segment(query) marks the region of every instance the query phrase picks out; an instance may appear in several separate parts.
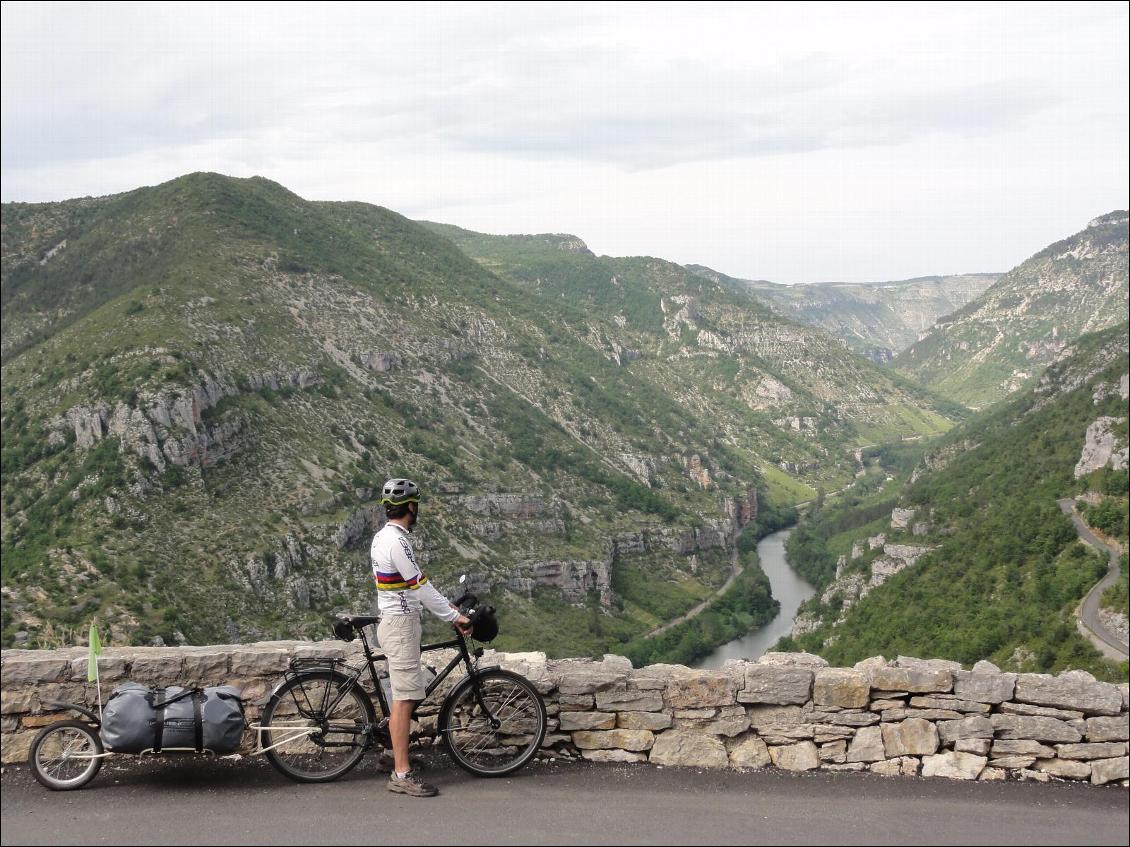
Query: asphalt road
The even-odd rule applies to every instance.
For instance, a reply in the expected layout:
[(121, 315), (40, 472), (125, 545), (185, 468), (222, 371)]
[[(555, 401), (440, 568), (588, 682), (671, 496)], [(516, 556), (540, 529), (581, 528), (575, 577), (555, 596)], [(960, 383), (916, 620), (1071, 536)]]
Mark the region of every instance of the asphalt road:
[(208, 761), (194, 757), (159, 761), (110, 760), (92, 783), (77, 792), (53, 793), (38, 785), (25, 767), (5, 767), (0, 778), (1, 844), (198, 845), (235, 844), (335, 845), (340, 844), (917, 844), (1128, 844), (1130, 801), (1125, 787), (1080, 784), (968, 783), (943, 779), (893, 778), (851, 773), (721, 772), (639, 765), (595, 765), (587, 763), (535, 763), (510, 779), (484, 780), (466, 774), (432, 754), (426, 777), (442, 790), (438, 798), (422, 799), (390, 794), (372, 756), (346, 778), (328, 785), (291, 784), (262, 760)]
[(1109, 558), (1107, 575), (1085, 596), (1079, 610), (1079, 617), (1084, 627), (1094, 636), (1095, 646), (1109, 658), (1122, 661), (1128, 657), (1128, 645), (1104, 625), (1098, 614), (1102, 594), (1117, 580), (1120, 572), (1118, 552), (1096, 536), (1076, 512), (1074, 499), (1060, 499), (1058, 503), (1063, 513), (1070, 516), (1081, 539), (1086, 543), (1101, 551), (1106, 552)]

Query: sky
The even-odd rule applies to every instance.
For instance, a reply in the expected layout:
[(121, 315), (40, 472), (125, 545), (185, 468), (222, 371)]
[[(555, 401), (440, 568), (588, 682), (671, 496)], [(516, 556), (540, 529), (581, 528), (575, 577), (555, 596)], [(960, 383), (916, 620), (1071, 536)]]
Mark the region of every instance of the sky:
[(1128, 207), (1129, 4), (1125, 3), (883, 4), (614, 4), (56, 3), (2, 3), (0, 199), (39, 202), (126, 191), (196, 171), (271, 178), (307, 199), (368, 201), (410, 216), (492, 233), (567, 232), (580, 236), (599, 255), (648, 255), (710, 266), (733, 276), (787, 282), (892, 280), (923, 275), (1006, 270), (1100, 214)]

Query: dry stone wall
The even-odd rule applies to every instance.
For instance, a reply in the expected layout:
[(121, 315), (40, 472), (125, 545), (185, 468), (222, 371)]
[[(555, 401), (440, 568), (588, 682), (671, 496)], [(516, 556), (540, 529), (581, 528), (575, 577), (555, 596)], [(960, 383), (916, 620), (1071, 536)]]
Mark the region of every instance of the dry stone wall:
[[(808, 654), (769, 653), (755, 661), (731, 661), (720, 670), (692, 670), (682, 666), (656, 665), (635, 669), (626, 658), (547, 660), (543, 653), (486, 653), (482, 664), (498, 664), (527, 676), (545, 696), (550, 721), (542, 755), (554, 758), (712, 768), (852, 771), (984, 781), (1061, 779), (1128, 785), (1128, 686), (1101, 682), (1081, 670), (1051, 675), (1005, 673), (985, 661), (968, 670), (949, 661), (874, 657), (849, 668), (830, 668), (822, 658)], [(293, 657), (330, 656), (361, 662), (359, 645), (330, 641), (173, 648), (128, 648), (106, 651), (100, 662), (104, 695), (125, 679), (151, 684), (234, 684), (242, 689), (249, 722), (256, 719), (280, 674)], [(95, 685), (86, 683), (86, 650), (76, 648), (57, 651), (4, 651), (2, 658), (2, 755), (4, 763), (24, 761), (37, 729), (61, 716), (47, 701), (60, 700), (94, 706)], [(422, 731), (435, 733), (434, 707), (421, 717)], [(437, 667), (452, 655), (427, 654)], [(245, 740), (248, 752), (255, 746), (250, 730)]]

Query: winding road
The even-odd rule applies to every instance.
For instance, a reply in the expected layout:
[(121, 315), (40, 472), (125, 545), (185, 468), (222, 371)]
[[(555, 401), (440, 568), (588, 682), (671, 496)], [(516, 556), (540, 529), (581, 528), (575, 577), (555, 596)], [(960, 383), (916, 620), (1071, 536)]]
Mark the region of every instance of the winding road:
[(1106, 657), (1117, 661), (1126, 660), (1130, 654), (1130, 647), (1104, 625), (1098, 614), (1102, 594), (1118, 579), (1120, 570), (1119, 565), (1120, 551), (1098, 538), (1077, 513), (1073, 499), (1065, 498), (1057, 501), (1063, 513), (1070, 516), (1081, 540), (1085, 543), (1108, 554), (1109, 562), (1107, 575), (1096, 584), (1086, 596), (1077, 610), (1077, 622), (1080, 632), (1092, 642)]

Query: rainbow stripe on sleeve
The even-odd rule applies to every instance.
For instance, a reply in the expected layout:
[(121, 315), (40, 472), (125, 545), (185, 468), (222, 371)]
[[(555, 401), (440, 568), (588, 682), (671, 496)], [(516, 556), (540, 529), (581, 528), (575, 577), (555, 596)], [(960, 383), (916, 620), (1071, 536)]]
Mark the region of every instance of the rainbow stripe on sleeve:
[(428, 583), (427, 577), (422, 574), (407, 580), (399, 573), (388, 573), (378, 572), (375, 576), (376, 585), (378, 590), (387, 591), (415, 590)]

